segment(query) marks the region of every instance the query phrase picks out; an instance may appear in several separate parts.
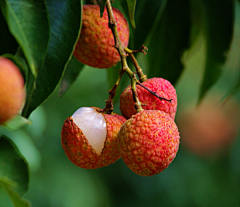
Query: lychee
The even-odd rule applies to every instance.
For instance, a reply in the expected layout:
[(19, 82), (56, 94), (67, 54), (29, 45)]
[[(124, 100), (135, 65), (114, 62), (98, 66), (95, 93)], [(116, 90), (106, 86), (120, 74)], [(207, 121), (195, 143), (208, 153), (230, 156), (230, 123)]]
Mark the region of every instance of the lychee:
[(118, 149), (117, 140), (117, 135), (122, 125), (126, 119), (122, 116), (115, 114), (103, 114), (99, 108), (91, 107), (81, 107), (70, 117), (65, 120), (62, 130), (61, 135), (62, 142), (62, 146), (66, 154), (71, 161), (78, 166), (84, 168), (90, 169), (94, 169), (102, 167), (109, 165), (113, 163), (120, 158), (120, 154)]
[(25, 99), (25, 95), (24, 80), (17, 66), (10, 60), (6, 58), (0, 57), (0, 81), (1, 85), (0, 90), (0, 124), (1, 124), (11, 119), (20, 112), (20, 111), (23, 106)]
[(182, 143), (184, 147), (198, 156), (207, 158), (221, 155), (222, 153), (227, 151), (233, 143), (237, 136), (239, 132), (239, 121), (240, 107), (238, 103), (233, 101), (229, 101), (224, 105), (221, 103), (219, 103), (219, 99), (215, 100), (211, 98), (212, 99), (205, 99), (199, 107), (189, 106), (180, 113), (178, 120), (178, 122), (182, 136)]
[[(106, 8), (101, 19), (100, 14), (100, 10), (98, 5), (83, 5), (82, 18), (82, 27), (79, 38), (75, 47), (74, 56), (81, 62), (92, 67), (101, 68), (108, 68), (114, 65), (121, 60), (117, 50), (114, 47), (115, 43), (113, 35), (111, 30), (108, 25), (108, 17)], [(115, 8), (113, 8), (113, 13), (115, 18), (117, 22), (117, 30), (121, 41), (124, 46), (127, 47), (129, 39), (129, 29), (127, 21), (121, 12)]]
[(175, 157), (178, 150), (180, 137), (177, 126), (174, 121), (169, 115), (164, 112), (156, 110), (144, 110), (134, 115), (124, 123), (120, 130), (118, 134), (118, 142), (119, 148), (122, 158), (126, 164), (131, 170), (139, 175), (144, 176), (151, 176), (161, 172), (172, 162)]
[[(171, 101), (160, 99), (148, 91), (144, 88), (138, 85), (137, 84), (137, 89), (138, 97), (140, 101), (142, 104), (142, 108), (146, 110), (158, 110), (166, 112), (168, 114), (174, 119), (175, 117), (176, 112), (177, 108), (177, 98), (176, 91), (174, 87), (169, 81), (162, 78), (152, 78), (147, 80), (142, 83), (142, 84), (152, 91), (156, 93), (157, 95), (166, 99), (171, 100)], [(134, 104), (131, 87), (130, 84), (122, 93), (120, 97), (120, 108), (122, 115), (128, 119), (129, 118), (133, 115), (136, 114), (136, 109), (134, 108)]]

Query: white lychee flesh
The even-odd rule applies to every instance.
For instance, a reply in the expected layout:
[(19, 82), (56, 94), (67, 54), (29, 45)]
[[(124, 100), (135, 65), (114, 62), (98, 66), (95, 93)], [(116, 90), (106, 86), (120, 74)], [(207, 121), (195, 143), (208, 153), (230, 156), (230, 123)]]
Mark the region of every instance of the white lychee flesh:
[(87, 139), (89, 144), (95, 150), (98, 155), (100, 155), (103, 149), (107, 134), (106, 123), (106, 121), (103, 115), (95, 110), (94, 108), (88, 107), (80, 107), (72, 116), (72, 118), (76, 125), (80, 128)]

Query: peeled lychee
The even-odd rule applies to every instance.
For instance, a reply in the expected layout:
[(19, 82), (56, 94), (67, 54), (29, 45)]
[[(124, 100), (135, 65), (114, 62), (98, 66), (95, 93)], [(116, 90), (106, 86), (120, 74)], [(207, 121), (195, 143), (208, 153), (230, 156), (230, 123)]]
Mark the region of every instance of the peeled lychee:
[(164, 112), (156, 110), (145, 110), (138, 113), (124, 123), (120, 130), (118, 134), (118, 142), (119, 148), (122, 158), (127, 165), (131, 170), (139, 175), (144, 176), (151, 176), (161, 172), (172, 162), (175, 157), (178, 150), (180, 137), (179, 134), (178, 129), (173, 119), (169, 115)]
[[(138, 85), (137, 84), (137, 89), (138, 97), (140, 101), (143, 105), (142, 106), (143, 109), (148, 110), (158, 110), (166, 112), (168, 114), (174, 119), (175, 117), (176, 112), (177, 108), (177, 98), (176, 91), (172, 84), (168, 81), (162, 78), (150, 78), (152, 79), (148, 79), (142, 83), (145, 86), (149, 89), (154, 92), (159, 96), (169, 100), (172, 99), (171, 101), (160, 99), (142, 87)], [(133, 95), (132, 94), (131, 86), (129, 85), (122, 93), (120, 97), (120, 109), (123, 116), (127, 118), (131, 118), (132, 115), (136, 114), (136, 110), (134, 107)]]
[(0, 57), (0, 81), (1, 85), (0, 90), (0, 124), (1, 124), (6, 121), (11, 119), (16, 115), (17, 115), (23, 106), (25, 99), (25, 95), (24, 80), (17, 66), (10, 60), (6, 58)]
[[(81, 62), (87, 65), (98, 68), (108, 68), (114, 65), (121, 60), (117, 50), (114, 47), (115, 43), (113, 35), (111, 30), (108, 25), (108, 17), (106, 8), (101, 19), (100, 14), (100, 10), (98, 5), (83, 5), (82, 18), (82, 27), (81, 32), (74, 51), (74, 56)], [(127, 21), (121, 12), (113, 7), (113, 13), (115, 18), (117, 22), (117, 30), (121, 41), (123, 45), (127, 47), (129, 39), (129, 30)]]
[(84, 168), (91, 169), (95, 169), (109, 165), (113, 163), (120, 158), (120, 154), (118, 148), (117, 141), (117, 135), (122, 125), (126, 119), (122, 116), (115, 114), (106, 114), (102, 113), (100, 109), (92, 107), (82, 107), (77, 110), (73, 115), (65, 120), (62, 130), (61, 135), (62, 142), (62, 146), (66, 154), (71, 161), (78, 166)]

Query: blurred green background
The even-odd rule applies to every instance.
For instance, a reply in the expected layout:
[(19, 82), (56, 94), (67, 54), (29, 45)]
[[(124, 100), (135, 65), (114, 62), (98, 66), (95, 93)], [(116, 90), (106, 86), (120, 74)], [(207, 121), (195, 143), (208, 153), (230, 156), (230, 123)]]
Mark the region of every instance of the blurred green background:
[[(39, 107), (31, 115), (29, 119), (34, 123), (12, 132), (0, 126), (0, 133), (5, 135), (12, 139), (29, 163), (30, 176), (29, 191), (23, 196), (30, 201), (33, 207), (144, 207), (152, 206), (171, 207), (240, 207), (240, 136), (239, 132), (240, 116), (240, 96), (239, 92), (228, 98), (224, 98), (231, 88), (233, 78), (237, 79), (240, 69), (240, 7), (238, 1), (236, 8), (236, 17), (234, 35), (231, 45), (231, 50), (227, 57), (222, 76), (210, 90), (199, 107), (197, 105), (201, 84), (204, 76), (205, 64), (207, 54), (206, 41), (201, 31), (195, 36), (191, 46), (183, 55), (181, 61), (184, 67), (183, 72), (175, 85), (178, 97), (178, 108), (176, 120), (180, 132), (181, 142), (178, 154), (172, 164), (160, 174), (150, 177), (141, 177), (130, 171), (121, 159), (109, 166), (101, 169), (93, 170), (81, 169), (70, 162), (64, 152), (61, 145), (61, 129), (65, 119), (73, 114), (79, 107), (88, 106), (105, 107), (105, 101), (108, 97), (108, 91), (111, 87), (108, 79), (116, 76), (108, 75), (116, 73), (113, 68), (106, 70), (96, 69), (85, 66), (76, 81), (63, 97), (59, 97), (59, 85), (55, 90), (53, 94)], [(139, 54), (137, 58), (140, 64), (151, 78), (155, 71), (150, 68), (155, 62), (148, 63), (148, 55)], [(9, 207), (13, 206), (6, 192), (0, 187), (0, 207)], [(125, 74), (124, 83), (118, 90), (118, 94), (130, 83)], [(12, 50), (7, 51), (8, 45), (0, 48), (7, 52), (16, 51), (17, 45), (13, 42)], [(119, 106), (119, 101), (116, 96), (115, 105), (115, 112), (120, 113)], [(142, 44), (141, 35), (137, 36), (134, 36), (136, 41), (140, 46)], [(201, 113), (202, 117), (197, 113), (205, 103), (206, 107)], [(149, 52), (151, 56), (151, 46)], [(154, 49), (154, 53), (159, 51)]]
[[(236, 207), (240, 206), (240, 158), (239, 154), (240, 144), (239, 132), (236, 137), (229, 137), (230, 143), (224, 145), (224, 150), (214, 155), (200, 156), (181, 143), (177, 156), (171, 165), (161, 173), (152, 177), (141, 177), (130, 171), (121, 159), (114, 164), (104, 168), (95, 170), (88, 170), (79, 168), (70, 162), (62, 149), (60, 135), (64, 120), (80, 107), (85, 106), (95, 106), (103, 108), (108, 97), (107, 71), (85, 67), (75, 83), (63, 97), (59, 98), (57, 88), (51, 97), (31, 115), (32, 125), (23, 128), (14, 132), (10, 132), (1, 127), (0, 132), (10, 137), (16, 144), (29, 163), (30, 169), (30, 176), (29, 191), (23, 196), (31, 201), (33, 207), (101, 207), (164, 206), (168, 207), (175, 206), (179, 207), (198, 206)], [(184, 56), (185, 71), (176, 86), (179, 101), (178, 103), (177, 124), (182, 111), (190, 105), (196, 105), (199, 88), (203, 73), (205, 48), (202, 36), (199, 36), (198, 41)], [(223, 77), (210, 92), (206, 99), (220, 93), (220, 100), (225, 91), (221, 89), (227, 82)], [(0, 207), (11, 207), (9, 198), (0, 192)], [(235, 96), (237, 103), (234, 110), (239, 110), (239, 97)], [(116, 99), (115, 111), (120, 113), (118, 101)], [(232, 72), (230, 66), (226, 71), (225, 78)], [(188, 138), (180, 136), (182, 140)], [(238, 115), (236, 122), (240, 120)], [(189, 126), (180, 125), (184, 128)]]

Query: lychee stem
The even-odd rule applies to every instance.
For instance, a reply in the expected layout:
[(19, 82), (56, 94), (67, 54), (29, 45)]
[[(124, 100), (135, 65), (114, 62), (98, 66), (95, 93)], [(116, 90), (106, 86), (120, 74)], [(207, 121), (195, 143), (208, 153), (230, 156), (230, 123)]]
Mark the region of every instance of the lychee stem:
[(107, 114), (111, 114), (113, 112), (114, 108), (113, 103), (113, 99), (115, 96), (116, 90), (118, 86), (120, 83), (122, 77), (124, 73), (124, 70), (120, 70), (119, 73), (118, 79), (117, 80), (113, 87), (112, 87), (110, 91), (109, 89), (109, 97), (107, 101), (106, 102), (106, 106), (104, 110), (103, 108), (103, 112)]
[(122, 61), (123, 58), (127, 59), (126, 58), (126, 54), (124, 50), (124, 48), (120, 39), (119, 36), (117, 29), (117, 23), (115, 18), (113, 14), (112, 6), (111, 5), (110, 0), (107, 0), (106, 2), (106, 6), (108, 15), (109, 23), (108, 22), (109, 26), (109, 27), (112, 31), (114, 37), (115, 43), (115, 47), (118, 51)]
[(136, 69), (140, 82), (145, 82), (143, 81), (147, 80), (147, 75), (143, 73), (143, 71), (141, 67), (139, 65), (136, 59), (133, 54), (133, 51), (132, 51), (127, 48), (125, 48), (125, 50), (129, 55)]
[[(141, 106), (141, 102), (139, 100), (137, 95), (136, 84), (136, 79), (135, 75), (128, 66), (127, 61), (126, 59), (127, 55), (124, 49), (124, 47), (119, 37), (117, 29), (117, 23), (115, 18), (113, 14), (112, 6), (111, 5), (110, 0), (108, 0), (106, 1), (106, 5), (109, 21), (109, 27), (112, 31), (114, 37), (115, 43), (115, 47), (117, 50), (120, 56), (122, 65), (122, 70), (121, 68), (120, 74), (123, 74), (125, 71), (131, 79), (131, 83), (133, 95), (133, 99), (135, 102), (135, 107), (137, 111), (139, 111), (143, 110)], [(107, 101), (107, 104), (111, 103), (108, 107), (108, 105), (106, 105), (106, 111), (110, 110), (110, 112), (113, 108), (112, 101), (112, 96), (110, 93), (109, 101)], [(117, 83), (117, 85), (115, 84), (116, 88), (118, 85)], [(117, 88), (113, 89), (116, 90), (116, 89)]]
[(145, 86), (139, 82), (136, 83), (152, 94), (158, 98), (162, 100), (164, 100), (170, 102), (174, 99), (167, 99), (158, 95), (157, 93), (152, 91), (152, 90), (149, 89)]
[[(106, 5), (109, 21), (109, 27), (112, 31), (114, 37), (115, 43), (115, 47), (117, 50), (119, 54), (121, 59), (122, 67), (119, 73), (119, 76), (115, 84), (111, 90), (109, 92), (109, 98), (106, 102), (106, 108), (104, 109), (105, 113), (110, 113), (114, 110), (113, 103), (113, 99), (115, 95), (115, 92), (121, 80), (122, 76), (125, 72), (127, 73), (131, 80), (131, 87), (133, 95), (133, 99), (135, 103), (135, 108), (137, 112), (143, 111), (142, 106), (142, 105), (138, 97), (136, 86), (137, 84), (144, 88), (154, 95), (155, 96), (160, 99), (165, 100), (170, 102), (173, 99), (166, 99), (162, 97), (161, 97), (154, 92), (149, 89), (140, 82), (142, 82), (146, 81), (147, 77), (143, 72), (136, 59), (133, 54), (135, 52), (142, 52), (145, 54), (147, 52), (143, 50), (148, 50), (144, 45), (138, 50), (131, 50), (125, 47), (125, 49), (119, 37), (117, 29), (117, 23), (115, 18), (113, 14), (112, 6), (111, 5), (110, 0), (106, 0)], [(138, 76), (140, 80), (140, 81), (137, 79), (135, 75), (129, 67), (126, 59), (127, 55), (129, 55), (137, 71)]]
[(133, 76), (131, 79), (131, 86), (133, 94), (133, 99), (135, 104), (134, 106), (137, 112), (143, 111), (142, 105), (138, 98), (138, 96), (136, 86), (136, 78), (134, 73)]
[(131, 54), (134, 53), (140, 52), (144, 54), (145, 56), (147, 54), (148, 48), (146, 46), (142, 45), (140, 49), (136, 50), (132, 50), (128, 48), (125, 48), (125, 51), (130, 54), (131, 52)]

